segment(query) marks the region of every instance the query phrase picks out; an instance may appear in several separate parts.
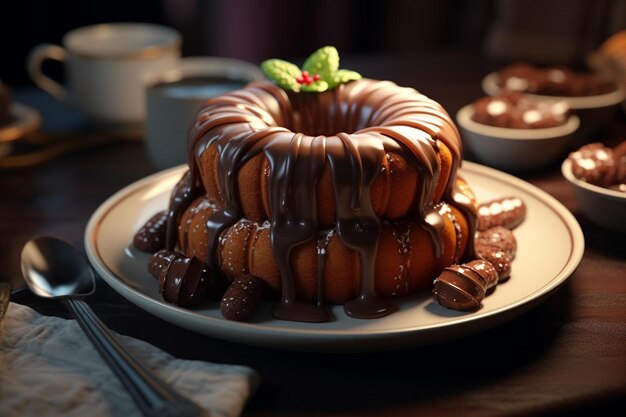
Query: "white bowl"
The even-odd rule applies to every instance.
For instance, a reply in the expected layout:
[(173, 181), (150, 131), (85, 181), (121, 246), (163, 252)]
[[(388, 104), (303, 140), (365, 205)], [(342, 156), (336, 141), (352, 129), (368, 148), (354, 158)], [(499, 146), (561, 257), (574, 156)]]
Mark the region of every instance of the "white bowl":
[(461, 131), (464, 144), (481, 163), (500, 169), (508, 171), (527, 171), (543, 168), (562, 158), (569, 147), (571, 135), (578, 129), (580, 122), (578, 117), (574, 115), (570, 116), (566, 123), (560, 126), (534, 129), (520, 129), (496, 127), (476, 122), (472, 119), (475, 110), (472, 103), (462, 108), (457, 114), (456, 118)]
[(626, 193), (609, 189), (588, 183), (575, 177), (572, 171), (572, 164), (571, 160), (567, 159), (562, 163), (561, 169), (563, 176), (567, 179), (570, 184), (579, 207), (585, 216), (590, 220), (600, 226), (613, 231), (626, 232)]
[[(614, 116), (620, 105), (624, 100), (624, 92), (620, 87), (614, 91), (609, 93), (591, 96), (572, 97), (564, 96), (554, 96), (531, 94), (525, 94), (528, 98), (541, 101), (552, 100), (565, 101), (576, 113), (580, 119), (580, 128), (575, 136), (578, 138), (591, 139), (586, 136), (594, 134)], [(482, 87), (485, 92), (492, 96), (499, 95), (501, 88), (498, 84), (499, 74), (494, 72), (485, 76), (482, 81)]]

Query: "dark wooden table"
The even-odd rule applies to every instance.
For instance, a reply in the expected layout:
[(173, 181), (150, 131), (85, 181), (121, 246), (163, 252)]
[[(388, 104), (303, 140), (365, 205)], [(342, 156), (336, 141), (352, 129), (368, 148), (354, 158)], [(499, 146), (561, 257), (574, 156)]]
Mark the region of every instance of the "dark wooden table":
[[(270, 350), (238, 345), (184, 330), (152, 316), (132, 305), (100, 280), (97, 291), (89, 301), (102, 320), (115, 331), (150, 342), (178, 357), (247, 365), (257, 370), (263, 379), (259, 389), (249, 403), (243, 415), (258, 416), (290, 415), (378, 416), (433, 415), (437, 416), (546, 415), (588, 415), (626, 406), (626, 236), (598, 228), (580, 215), (573, 197), (556, 164), (542, 172), (524, 175), (524, 179), (550, 193), (574, 213), (584, 232), (586, 243), (585, 255), (577, 271), (552, 297), (522, 316), (492, 330), (439, 345), (385, 353), (355, 354), (315, 354)], [(113, 141), (29, 168), (0, 170), (0, 274), (18, 279), (20, 247), (32, 236), (44, 234), (58, 235), (82, 247), (84, 227), (91, 214), (105, 199), (120, 188), (155, 171), (146, 158), (142, 141)], [(352, 57), (343, 64), (372, 78), (392, 79), (403, 85), (413, 86), (442, 103), (452, 115), (465, 104), (482, 95), (479, 82), (482, 76), (498, 66), (470, 53), (441, 53), (388, 57)], [(87, 141), (93, 132), (85, 131), (80, 117), (56, 104), (51, 98), (33, 90), (18, 90), (15, 97), (42, 110), (45, 130), (61, 137), (84, 134)], [(41, 301), (24, 290), (12, 295), (15, 302), (27, 304), (48, 315), (68, 316), (57, 303)], [(621, 114), (596, 139), (626, 139), (625, 118)]]

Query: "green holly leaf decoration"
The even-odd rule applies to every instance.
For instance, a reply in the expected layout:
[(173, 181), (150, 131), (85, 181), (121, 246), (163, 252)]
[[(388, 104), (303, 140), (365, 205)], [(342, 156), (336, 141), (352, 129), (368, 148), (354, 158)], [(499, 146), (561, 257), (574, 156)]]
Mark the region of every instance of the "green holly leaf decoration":
[(319, 74), (320, 78), (327, 81), (329, 77), (339, 69), (339, 55), (337, 49), (331, 46), (326, 46), (319, 49), (309, 56), (304, 63), (302, 69), (310, 74)]
[(355, 80), (362, 78), (362, 76), (357, 72), (349, 70), (339, 69), (335, 73), (331, 75), (330, 79), (328, 80), (329, 88), (330, 89), (334, 88), (339, 85)]
[(301, 86), (301, 91), (306, 92), (323, 92), (329, 89), (329, 85), (326, 81), (322, 80), (318, 80), (318, 81), (313, 82), (309, 85), (305, 84)]
[(282, 89), (298, 92), (322, 92), (348, 82), (362, 78), (360, 74), (352, 70), (339, 69), (339, 56), (335, 47), (330, 46), (326, 46), (317, 50), (306, 59), (301, 70), (295, 65), (286, 61), (276, 59), (272, 59), (264, 61), (261, 66), (266, 76), (277, 83)]
[(261, 65), (262, 69), (266, 76), (274, 81), (282, 88), (286, 90), (291, 90), (299, 93), (301, 85), (295, 79), (301, 75), (300, 69), (295, 65), (287, 61), (276, 59), (265, 60)]

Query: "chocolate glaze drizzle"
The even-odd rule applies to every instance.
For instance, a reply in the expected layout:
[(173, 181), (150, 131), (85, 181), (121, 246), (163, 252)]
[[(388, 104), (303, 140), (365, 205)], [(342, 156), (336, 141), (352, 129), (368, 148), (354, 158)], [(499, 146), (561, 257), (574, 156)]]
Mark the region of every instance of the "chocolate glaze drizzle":
[[(370, 188), (388, 151), (399, 154), (418, 170), (418, 181), (414, 216), (431, 235), (437, 257), (443, 253), (443, 214), (436, 208), (435, 193), (440, 171), (438, 152), (439, 142), (444, 143), (452, 152), (452, 165), (444, 199), (457, 207), (469, 221), (469, 235), (474, 236), (476, 212), (471, 202), (456, 186), (456, 172), (461, 160), (461, 143), (457, 129), (444, 109), (437, 103), (412, 89), (400, 87), (391, 82), (362, 79), (323, 93), (287, 93), (270, 82), (254, 82), (242, 89), (211, 100), (199, 114), (189, 133), (188, 144), (190, 169), (175, 188), (170, 203), (166, 247), (172, 251), (177, 245), (177, 221), (196, 196), (207, 192), (216, 205), (207, 222), (209, 234), (207, 263), (213, 267), (218, 239), (222, 231), (243, 217), (237, 190), (237, 174), (247, 161), (263, 153), (269, 164), (268, 186), (271, 247), (281, 275), (282, 297), (272, 313), (279, 319), (303, 321), (328, 321), (331, 317), (322, 300), (322, 288), (325, 253), (328, 237), (323, 234), (316, 210), (316, 185), (326, 163), (331, 170), (336, 204), (336, 232), (345, 245), (359, 253), (361, 266), (360, 295), (343, 306), (348, 315), (359, 318), (381, 317), (394, 311), (392, 305), (377, 295), (375, 287), (375, 261), (381, 225), (372, 207)], [(317, 304), (302, 303), (296, 297), (290, 257), (292, 249), (313, 239), (318, 240), (318, 267), (319, 297)], [(204, 153), (214, 146), (218, 157), (216, 168), (202, 162)], [(210, 174), (217, 178), (218, 190), (212, 193), (201, 179)], [(466, 254), (473, 255), (473, 243), (471, 238)], [(216, 170), (208, 174), (203, 169)]]

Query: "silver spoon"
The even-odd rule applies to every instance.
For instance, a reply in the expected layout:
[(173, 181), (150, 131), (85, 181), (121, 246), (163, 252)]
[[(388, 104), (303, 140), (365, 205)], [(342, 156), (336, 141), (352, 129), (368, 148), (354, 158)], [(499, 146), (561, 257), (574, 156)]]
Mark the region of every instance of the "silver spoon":
[(137, 405), (145, 416), (201, 416), (206, 414), (200, 407), (175, 391), (132, 357), (115, 338), (109, 330), (98, 318), (82, 298), (93, 293), (95, 289), (94, 273), (85, 255), (66, 242), (52, 237), (39, 237), (29, 241), (23, 248), (21, 256), (21, 267), (26, 283), (33, 293), (44, 298), (59, 299), (63, 301), (100, 354), (128, 390)]

